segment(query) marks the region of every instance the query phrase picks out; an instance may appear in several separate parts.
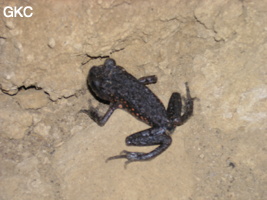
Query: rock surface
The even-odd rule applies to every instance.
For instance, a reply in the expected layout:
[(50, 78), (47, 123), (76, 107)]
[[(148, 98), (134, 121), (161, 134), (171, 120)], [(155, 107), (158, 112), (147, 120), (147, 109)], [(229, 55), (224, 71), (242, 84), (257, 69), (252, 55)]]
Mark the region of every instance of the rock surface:
[[(12, 0), (1, 3), (2, 11), (5, 6), (33, 6), (33, 14), (32, 18), (5, 18), (1, 12), (0, 29), (0, 157), (0, 200), (23, 200), (124, 199), (192, 199), (196, 200), (225, 199), (262, 199), (266, 196), (267, 178), (266, 174), (267, 112), (267, 1), (244, 1), (219, 0), (195, 1), (177, 0), (163, 1), (155, 0), (141, 1), (137, 0), (89, 1), (27, 1)], [(117, 110), (104, 127), (99, 127), (85, 115), (78, 113), (82, 109), (87, 108), (89, 98), (95, 106), (99, 104), (88, 91), (85, 80), (90, 66), (102, 64), (104, 60), (108, 56), (113, 58), (135, 76), (158, 75), (158, 83), (149, 86), (162, 101), (166, 105), (172, 92), (177, 91), (185, 95), (184, 82), (189, 81), (192, 95), (196, 97), (194, 115), (184, 126), (178, 127), (173, 135), (173, 143), (167, 151), (152, 161), (147, 162), (133, 163), (124, 170), (124, 160), (118, 160), (105, 163), (105, 159), (118, 153), (125, 149), (145, 152), (154, 148), (126, 147), (124, 141), (127, 136), (148, 127), (123, 111)], [(103, 106), (103, 112), (107, 109)]]

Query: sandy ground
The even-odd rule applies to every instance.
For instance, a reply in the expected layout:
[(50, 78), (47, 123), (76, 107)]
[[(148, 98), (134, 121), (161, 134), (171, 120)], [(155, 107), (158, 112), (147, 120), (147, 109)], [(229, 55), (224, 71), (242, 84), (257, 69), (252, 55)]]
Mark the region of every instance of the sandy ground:
[[(168, 1), (140, 0), (88, 1), (84, 0), (70, 1), (23, 1), (5, 0), (0, 3), (1, 10), (0, 31), (0, 185), (0, 200), (54, 200), (122, 199), (225, 200), (264, 200), (267, 196), (267, 158), (266, 154), (267, 132), (267, 89), (266, 85), (267, 63), (267, 1), (237, 1), (233, 0), (201, 1), (172, 0)], [(124, 140), (128, 135), (148, 128), (145, 124), (135, 119), (125, 111), (116, 110), (104, 127), (100, 127), (85, 115), (78, 112), (87, 107), (90, 99), (95, 107), (100, 103), (87, 91), (86, 78), (89, 69), (94, 65), (101, 65), (108, 56), (113, 58), (129, 72), (138, 78), (143, 76), (154, 75), (158, 76), (158, 83), (149, 86), (166, 106), (172, 92), (179, 92), (185, 94), (184, 82), (188, 81), (192, 96), (196, 97), (194, 115), (186, 124), (177, 128), (172, 136), (172, 145), (161, 155), (151, 161), (130, 163), (125, 170), (123, 159), (104, 163), (108, 157), (116, 155), (124, 150), (149, 152), (156, 147), (127, 147)], [(28, 18), (6, 18), (2, 12), (6, 6), (32, 6), (33, 17)], [(108, 106), (100, 105), (101, 112), (105, 112)]]

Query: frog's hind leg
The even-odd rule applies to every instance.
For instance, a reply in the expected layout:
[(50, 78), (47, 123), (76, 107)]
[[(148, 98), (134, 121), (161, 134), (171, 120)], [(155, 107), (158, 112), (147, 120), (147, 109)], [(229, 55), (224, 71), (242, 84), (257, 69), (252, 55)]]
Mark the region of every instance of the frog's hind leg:
[(177, 118), (181, 120), (182, 103), (181, 96), (179, 93), (173, 93), (169, 101), (167, 111), (168, 118), (171, 120), (173, 120)]
[(188, 83), (185, 83), (186, 89), (186, 98), (184, 98), (184, 103), (185, 103), (184, 107), (184, 111), (182, 115), (182, 102), (181, 95), (178, 93), (173, 93), (169, 101), (167, 112), (168, 118), (173, 122), (174, 127), (171, 127), (174, 128), (175, 126), (179, 126), (181, 125), (185, 122), (192, 116), (193, 112), (193, 102), (195, 98), (192, 98), (190, 94), (190, 89), (189, 91)]
[(145, 130), (131, 135), (126, 138), (126, 144), (130, 146), (146, 146), (159, 145), (157, 148), (152, 151), (148, 153), (140, 152), (134, 152), (124, 151), (119, 155), (108, 158), (107, 161), (115, 159), (126, 158), (128, 161), (125, 163), (127, 164), (134, 161), (144, 161), (149, 160), (154, 158), (166, 150), (171, 144), (172, 140), (170, 136), (164, 133), (166, 131), (162, 128), (151, 128), (146, 130)]

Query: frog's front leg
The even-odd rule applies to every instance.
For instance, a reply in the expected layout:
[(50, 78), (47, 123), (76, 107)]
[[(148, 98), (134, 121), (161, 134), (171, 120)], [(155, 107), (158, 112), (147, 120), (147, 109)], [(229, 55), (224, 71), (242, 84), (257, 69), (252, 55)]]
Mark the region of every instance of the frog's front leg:
[(96, 109), (92, 107), (91, 106), (88, 110), (84, 110), (86, 109), (79, 111), (86, 114), (94, 121), (100, 126), (104, 126), (105, 124), (108, 120), (114, 111), (118, 108), (119, 104), (117, 103), (111, 103), (109, 108), (105, 114), (103, 115), (105, 116), (99, 116), (99, 115)]
[(162, 128), (152, 128), (145, 130), (131, 135), (126, 138), (126, 144), (130, 146), (146, 146), (159, 145), (156, 149), (148, 153), (138, 152), (134, 152), (124, 151), (119, 155), (108, 158), (107, 161), (115, 159), (125, 158), (127, 159), (126, 164), (127, 164), (134, 161), (144, 161), (149, 160), (157, 156), (166, 150), (171, 144), (172, 140), (170, 136), (165, 133), (166, 130)]
[(148, 76), (142, 77), (138, 79), (140, 83), (143, 83), (145, 85), (151, 84), (155, 84), (157, 81), (157, 77), (154, 75), (150, 75), (152, 76)]

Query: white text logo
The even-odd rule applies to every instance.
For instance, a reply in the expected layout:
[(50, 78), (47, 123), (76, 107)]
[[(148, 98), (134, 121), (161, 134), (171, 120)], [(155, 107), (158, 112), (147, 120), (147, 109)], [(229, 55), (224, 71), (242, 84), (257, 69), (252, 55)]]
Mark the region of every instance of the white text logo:
[[(3, 11), (4, 16), (7, 17), (18, 17), (16, 16), (23, 17), (31, 17), (33, 14), (34, 13), (30, 12), (34, 9), (30, 6), (23, 7), (23, 6), (16, 8), (18, 7), (14, 6), (16, 7), (6, 6)], [(32, 10), (30, 11), (28, 11), (28, 10)]]

